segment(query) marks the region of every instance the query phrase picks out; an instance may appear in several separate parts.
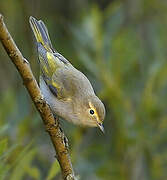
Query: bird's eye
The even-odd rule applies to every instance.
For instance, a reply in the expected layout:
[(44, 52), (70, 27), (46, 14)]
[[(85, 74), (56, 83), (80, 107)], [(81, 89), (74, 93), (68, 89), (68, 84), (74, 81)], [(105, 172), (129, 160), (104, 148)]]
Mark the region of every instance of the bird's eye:
[(94, 114), (94, 110), (91, 109), (90, 112), (91, 116), (92, 115)]

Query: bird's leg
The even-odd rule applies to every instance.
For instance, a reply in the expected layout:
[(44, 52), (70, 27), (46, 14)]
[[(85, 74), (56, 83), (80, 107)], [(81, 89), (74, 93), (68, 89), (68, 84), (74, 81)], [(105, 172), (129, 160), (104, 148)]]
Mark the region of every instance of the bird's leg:
[(66, 148), (69, 150), (68, 140), (63, 131), (59, 124), (59, 120), (58, 122), (59, 118), (57, 115), (53, 114), (53, 115), (55, 119), (55, 125), (58, 126), (61, 133), (61, 135), (62, 141)]
[(24, 59), (24, 63), (30, 64), (29, 63), (29, 62), (25, 57)]
[(69, 149), (68, 140), (63, 131), (61, 127), (59, 125), (60, 132), (61, 130), (61, 135), (62, 141), (64, 145), (67, 149), (68, 151)]
[(53, 112), (53, 114), (55, 121), (55, 126), (59, 126), (59, 117), (55, 114)]

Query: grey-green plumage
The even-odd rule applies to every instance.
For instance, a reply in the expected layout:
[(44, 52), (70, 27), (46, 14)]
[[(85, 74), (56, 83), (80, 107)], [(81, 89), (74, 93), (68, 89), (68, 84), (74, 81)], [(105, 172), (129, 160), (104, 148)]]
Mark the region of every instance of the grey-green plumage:
[(100, 127), (100, 129), (104, 131), (102, 123), (104, 119), (105, 115), (105, 108), (103, 104), (100, 99), (96, 96), (91, 84), (85, 75), (74, 67), (72, 65), (69, 61), (60, 54), (53, 49), (49, 36), (47, 28), (41, 20), (37, 21), (34, 17), (30, 17), (30, 24), (36, 38), (39, 57), (39, 61), (41, 73), (40, 80), (40, 87), (43, 95), (46, 100), (50, 106), (53, 112), (54, 113), (68, 121), (72, 122), (79, 125)]

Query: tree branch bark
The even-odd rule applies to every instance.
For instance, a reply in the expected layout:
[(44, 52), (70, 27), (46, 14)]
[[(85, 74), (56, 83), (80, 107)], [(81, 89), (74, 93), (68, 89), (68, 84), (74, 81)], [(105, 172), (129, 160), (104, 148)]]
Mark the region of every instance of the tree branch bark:
[(29, 63), (23, 56), (20, 51), (17, 47), (14, 41), (9, 33), (5, 24), (3, 20), (3, 17), (0, 13), (0, 40), (8, 55), (20, 74), (23, 80), (23, 83), (27, 89), (36, 107), (40, 114), (41, 118), (42, 118), (47, 132), (49, 133), (51, 140), (56, 152), (56, 157), (60, 165), (62, 173), (64, 180), (73, 180), (75, 179), (73, 170), (68, 152), (66, 137), (65, 137), (63, 132), (60, 127), (57, 118), (55, 119), (48, 105), (44, 99), (43, 98), (37, 83), (32, 73)]

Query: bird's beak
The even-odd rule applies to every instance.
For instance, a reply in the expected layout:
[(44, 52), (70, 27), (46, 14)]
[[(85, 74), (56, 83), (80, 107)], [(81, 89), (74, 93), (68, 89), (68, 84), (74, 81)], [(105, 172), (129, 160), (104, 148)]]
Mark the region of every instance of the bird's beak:
[(105, 133), (104, 127), (102, 123), (98, 123), (98, 126), (103, 133)]

